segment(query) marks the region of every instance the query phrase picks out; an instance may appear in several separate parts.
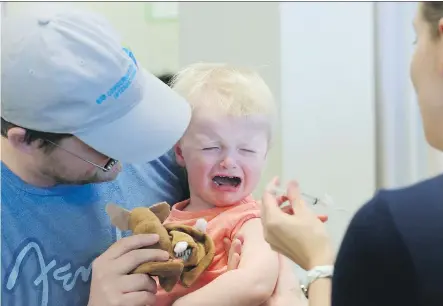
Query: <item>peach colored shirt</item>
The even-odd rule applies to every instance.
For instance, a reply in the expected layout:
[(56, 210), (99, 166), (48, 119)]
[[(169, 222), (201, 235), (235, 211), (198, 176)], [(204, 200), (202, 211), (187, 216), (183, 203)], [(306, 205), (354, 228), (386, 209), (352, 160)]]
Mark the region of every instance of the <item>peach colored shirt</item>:
[(228, 207), (218, 207), (201, 211), (182, 211), (189, 204), (189, 200), (178, 203), (173, 206), (169, 217), (165, 220), (165, 224), (173, 223), (194, 226), (197, 220), (203, 218), (207, 221), (207, 226), (206, 231), (214, 241), (215, 247), (215, 256), (210, 266), (190, 288), (185, 288), (179, 282), (170, 293), (166, 292), (159, 286), (158, 287), (156, 306), (171, 306), (175, 300), (192, 292), (206, 285), (227, 271), (227, 258), (228, 254), (225, 252), (223, 240), (226, 237), (232, 240), (245, 222), (251, 219), (260, 217), (260, 210), (256, 201), (251, 197), (247, 197), (237, 205)]

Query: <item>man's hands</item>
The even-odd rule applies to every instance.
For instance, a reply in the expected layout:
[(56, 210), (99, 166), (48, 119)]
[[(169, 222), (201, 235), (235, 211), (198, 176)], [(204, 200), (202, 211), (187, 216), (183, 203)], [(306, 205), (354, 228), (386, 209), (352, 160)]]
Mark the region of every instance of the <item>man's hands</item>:
[(240, 263), (242, 246), (243, 242), (243, 237), (242, 237), (234, 239), (231, 243), (231, 240), (228, 238), (224, 238), (224, 242), (225, 252), (228, 253), (228, 264), (227, 269), (228, 271), (237, 269)]
[(135, 235), (129, 237), (123, 238), (114, 244), (93, 262), (92, 269), (92, 276), (90, 296), (88, 306), (150, 306), (155, 305), (155, 294), (157, 290), (156, 282), (149, 276), (145, 274), (128, 274), (143, 263), (151, 261), (165, 261), (169, 259), (169, 254), (163, 250), (151, 249), (140, 249), (152, 245), (159, 241), (159, 235)]

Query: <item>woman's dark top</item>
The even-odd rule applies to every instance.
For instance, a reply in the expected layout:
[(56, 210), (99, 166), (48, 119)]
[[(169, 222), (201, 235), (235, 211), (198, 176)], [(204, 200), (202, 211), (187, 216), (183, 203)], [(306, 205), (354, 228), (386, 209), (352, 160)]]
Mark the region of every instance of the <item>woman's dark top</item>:
[(358, 211), (350, 223), (337, 256), (332, 289), (332, 306), (443, 306), (443, 175), (403, 189), (389, 191), (385, 190), (380, 191), (375, 197)]

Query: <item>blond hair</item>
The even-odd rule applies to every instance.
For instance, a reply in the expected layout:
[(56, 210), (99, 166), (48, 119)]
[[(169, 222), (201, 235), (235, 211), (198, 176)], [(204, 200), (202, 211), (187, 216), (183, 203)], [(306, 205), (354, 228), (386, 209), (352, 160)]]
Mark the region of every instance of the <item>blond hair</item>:
[(171, 87), (188, 101), (194, 111), (213, 111), (219, 114), (234, 116), (264, 115), (270, 116), (272, 120), (276, 113), (275, 102), (271, 91), (267, 85), (258, 73), (251, 69), (219, 63), (196, 63), (187, 67), (175, 75), (172, 81)]

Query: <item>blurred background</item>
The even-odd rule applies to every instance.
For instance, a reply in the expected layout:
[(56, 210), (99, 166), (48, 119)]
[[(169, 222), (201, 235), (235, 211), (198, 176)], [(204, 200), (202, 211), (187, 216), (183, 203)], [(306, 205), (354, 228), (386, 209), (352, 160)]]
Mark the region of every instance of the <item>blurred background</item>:
[[(326, 209), (330, 216), (328, 226), (337, 245), (353, 213), (380, 188), (399, 188), (443, 171), (443, 157), (427, 145), (424, 138), (416, 99), (409, 77), (409, 65), (415, 38), (412, 23), (417, 4), (413, 2), (237, 2), (76, 2), (59, 4), (91, 9), (107, 17), (121, 35), (124, 43), (133, 50), (139, 62), (157, 76), (176, 72), (185, 65), (199, 61), (216, 61), (249, 66), (258, 70), (271, 87), (279, 103), (280, 123), (276, 140), (270, 154), (267, 168), (255, 195), (259, 196), (265, 183), (277, 174), (285, 181), (296, 177), (306, 193), (320, 197), (327, 192), (334, 200), (334, 204), (345, 210)], [(22, 2), (8, 3), (2, 6), (2, 16), (14, 14), (26, 9), (32, 9), (33, 3)]]

